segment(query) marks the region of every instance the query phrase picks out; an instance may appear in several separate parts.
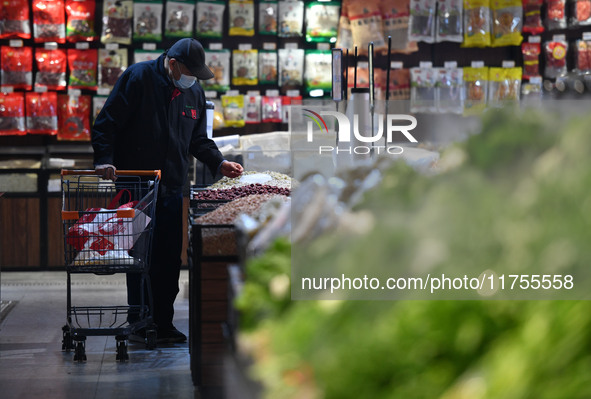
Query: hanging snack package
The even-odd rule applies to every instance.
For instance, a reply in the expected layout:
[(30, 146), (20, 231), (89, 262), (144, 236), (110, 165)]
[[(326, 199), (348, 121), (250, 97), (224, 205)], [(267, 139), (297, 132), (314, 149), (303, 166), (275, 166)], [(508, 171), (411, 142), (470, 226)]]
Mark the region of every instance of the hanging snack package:
[(437, 68), (437, 93), (436, 97), (437, 103), (437, 111), (441, 113), (445, 113), (462, 114), (464, 109), (463, 73), (463, 69), (455, 67), (456, 68)]
[(428, 43), (432, 43), (435, 41), (436, 9), (437, 4), (436, 0), (410, 0), (410, 14), (409, 39), (415, 41), (422, 41)]
[(568, 47), (567, 41), (560, 39), (562, 40), (555, 40), (544, 43), (545, 66), (544, 71), (544, 77), (552, 79), (567, 73), (567, 65), (566, 58)]
[(245, 95), (245, 123), (248, 124), (261, 123), (261, 95)]
[(574, 27), (581, 26), (586, 26), (591, 25), (591, 0), (570, 0), (569, 4), (571, 12), (570, 13), (571, 16), (569, 25)]
[(221, 98), (222, 102), (224, 122), (226, 127), (244, 127), (245, 123), (244, 106), (244, 95), (237, 95), (233, 96), (223, 95)]
[(261, 1), (259, 4), (259, 26), (258, 33), (264, 35), (277, 35), (278, 13), (278, 5), (277, 1)]
[(31, 92), (27, 92), (25, 97), (26, 105), (26, 129), (29, 134), (37, 134), (56, 135), (58, 130), (57, 101), (57, 92), (51, 92), (39, 93)]
[(254, 36), (254, 26), (255, 21), (254, 10), (254, 2), (249, 0), (231, 0), (229, 3), (229, 36)]
[(547, 0), (546, 5), (546, 26), (548, 30), (558, 30), (567, 28), (566, 10), (566, 0)]
[(258, 51), (254, 49), (252, 50), (233, 50), (232, 59), (232, 85), (240, 86), (241, 85), (258, 85)]
[(357, 77), (356, 75), (357, 81), (355, 85), (355, 74), (354, 67), (348, 67), (348, 79), (347, 86), (349, 90), (355, 87), (360, 88), (369, 88), (369, 71), (367, 62), (364, 65), (360, 63), (357, 69)]
[(532, 77), (540, 76), (539, 69), (539, 56), (541, 52), (541, 47), (540, 43), (531, 43), (523, 43), (521, 47), (522, 51), (523, 59), (523, 78), (528, 79)]
[(27, 39), (31, 39), (31, 29), (29, 19), (29, 2), (26, 0), (3, 0), (0, 10), (0, 39), (9, 39), (14, 38)]
[(338, 24), (340, 15), (340, 4), (337, 2), (311, 2), (306, 4), (306, 41), (311, 42), (327, 42), (334, 43), (336, 40), (338, 28)]
[(523, 8), (520, 0), (491, 0), (492, 16), (492, 47), (515, 46), (520, 45), (523, 39), (521, 34), (523, 19)]
[(193, 33), (193, 21), (195, 13), (195, 1), (166, 1), (165, 28), (165, 37), (170, 38), (180, 38), (191, 37)]
[(277, 51), (271, 50), (260, 50), (259, 53), (258, 67), (259, 69), (259, 84), (277, 84), (278, 79), (277, 68)]
[[(390, 79), (389, 100), (410, 100), (410, 69), (390, 69)], [(380, 96), (376, 95), (376, 98), (381, 99), (385, 99), (387, 72), (386, 70), (376, 69), (375, 79), (381, 90)]]
[(432, 68), (411, 68), (411, 86), (410, 109), (412, 113), (433, 113), (437, 111), (436, 104), (436, 81), (437, 77), (436, 70)]
[(60, 0), (35, 0), (32, 2), (33, 18), (33, 27), (34, 39), (35, 43), (48, 42), (66, 43), (65, 14), (64, 2)]
[(65, 94), (60, 94), (58, 97), (58, 132), (57, 136), (58, 140), (90, 141), (90, 113), (91, 101), (90, 96), (86, 95), (76, 96), (72, 96)]
[(205, 62), (214, 75), (212, 79), (205, 80), (200, 82), (205, 90), (212, 90), (220, 92), (224, 92), (230, 89), (230, 50), (205, 50)]
[(341, 8), (341, 13), (339, 19), (337, 36), (337, 40), (335, 46), (337, 48), (348, 49), (352, 49), (353, 47), (352, 29), (351, 22), (348, 15), (348, 5), (351, 0), (343, 0)]
[(116, 43), (128, 45), (132, 43), (133, 6), (133, 1), (129, 0), (105, 0), (103, 7), (103, 15), (102, 20), (103, 24), (101, 38), (101, 43)]
[(488, 105), (491, 107), (497, 107), (505, 105), (509, 103), (518, 102), (521, 90), (521, 80), (522, 76), (521, 72), (521, 68), (517, 67), (511, 68), (505, 68), (491, 67), (489, 70), (489, 96)]
[(108, 98), (109, 97), (103, 96), (93, 96), (92, 101), (92, 122), (94, 123), (99, 114)]
[(145, 0), (141, 1), (134, 1), (133, 18), (133, 41), (145, 41), (158, 42), (162, 41), (162, 29), (163, 1), (154, 1)]
[(68, 84), (69, 88), (80, 89), (97, 90), (97, 69), (98, 55), (96, 49), (81, 50), (73, 49), (68, 49), (67, 56), (70, 75)]
[(282, 123), (283, 120), (282, 115), (282, 97), (278, 96), (264, 96), (262, 99), (262, 122), (267, 123)]
[(464, 39), (463, 34), (463, 22), (462, 18), (463, 0), (438, 0), (436, 27), (436, 36), (435, 41), (438, 42), (449, 41), (462, 43)]
[(68, 42), (92, 41), (96, 40), (97, 36), (94, 26), (95, 20), (95, 0), (66, 0), (66, 12), (67, 16), (66, 33), (66, 38)]
[(409, 1), (403, 0), (380, 0), (380, 9), (383, 21), (383, 38), (391, 37), (391, 48), (392, 52), (396, 52), (409, 53), (418, 51), (418, 47), (416, 41), (409, 41), (409, 37), (408, 33), (409, 29), (410, 5)]
[(225, 7), (225, 2), (221, 1), (198, 1), (196, 7), (196, 34), (198, 38), (222, 38), (223, 34), (223, 19)]
[(347, 9), (349, 18), (351, 23), (352, 37), (353, 44), (358, 47), (359, 54), (367, 54), (368, 46), (370, 42), (374, 42), (374, 49), (377, 53), (388, 49), (384, 38), (382, 16), (380, 9), (380, 0), (367, 0), (362, 2), (355, 1), (348, 3)]
[(15, 89), (31, 90), (33, 82), (32, 76), (33, 74), (33, 62), (32, 47), (18, 47), (2, 46), (0, 50), (1, 70), (1, 87), (9, 86)]
[(139, 49), (134, 51), (133, 62), (134, 63), (142, 62), (145, 61), (149, 61), (157, 59), (162, 53), (161, 51), (147, 50), (139, 50)]
[(587, 73), (591, 72), (591, 42), (583, 40), (577, 40), (576, 45), (576, 69), (582, 72)]
[(306, 93), (313, 97), (323, 97), (331, 92), (332, 84), (332, 56), (330, 51), (316, 50), (305, 50), (305, 79)]
[(35, 51), (35, 56), (37, 68), (37, 73), (35, 79), (35, 87), (45, 87), (49, 90), (65, 90), (67, 83), (66, 79), (67, 61), (66, 51), (63, 49), (59, 49), (49, 50), (41, 48), (37, 48)]
[(304, 12), (304, 1), (299, 1), (288, 0), (286, 1), (280, 1), (278, 7), (278, 19), (279, 23), (278, 32), (278, 37), (301, 37), (303, 34)]
[(523, 14), (524, 16), (523, 29), (522, 29), (524, 33), (535, 34), (539, 34), (544, 31), (544, 27), (542, 23), (541, 13), (541, 9), (543, 4), (543, 0), (523, 0)]
[(293, 88), (297, 89), (303, 84), (304, 62), (304, 57), (305, 53), (303, 49), (278, 49), (279, 87), (284, 91)]
[(25, 106), (24, 93), (20, 92), (6, 93), (0, 91), (0, 136), (13, 135), (26, 135), (25, 122)]
[(464, 0), (464, 40), (463, 47), (485, 47), (490, 46), (491, 42), (490, 22), (491, 18), (490, 13), (489, 0)]
[(118, 79), (127, 67), (128, 51), (126, 48), (122, 48), (114, 50), (102, 49), (102, 48), (98, 50), (98, 87), (111, 89), (113, 88)]
[(464, 115), (470, 115), (479, 114), (485, 110), (487, 104), (488, 92), (488, 81), (489, 67), (463, 67), (464, 92), (465, 104)]

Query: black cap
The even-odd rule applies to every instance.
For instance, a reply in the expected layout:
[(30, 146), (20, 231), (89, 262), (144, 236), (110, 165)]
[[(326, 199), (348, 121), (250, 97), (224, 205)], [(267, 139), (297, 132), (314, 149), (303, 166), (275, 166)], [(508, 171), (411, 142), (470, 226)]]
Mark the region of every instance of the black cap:
[(200, 42), (195, 39), (189, 38), (185, 38), (176, 42), (173, 46), (168, 49), (166, 54), (170, 58), (174, 58), (186, 66), (192, 74), (194, 76), (201, 80), (205, 80), (213, 78), (214, 76), (213, 72), (209, 69), (205, 63), (205, 52)]

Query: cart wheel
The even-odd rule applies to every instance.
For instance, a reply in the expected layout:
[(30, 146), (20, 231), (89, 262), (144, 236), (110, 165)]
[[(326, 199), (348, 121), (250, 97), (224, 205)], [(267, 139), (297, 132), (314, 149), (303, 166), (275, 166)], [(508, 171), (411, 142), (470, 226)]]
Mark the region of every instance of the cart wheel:
[(73, 348), (74, 350), (74, 341), (73, 341), (69, 326), (65, 324), (62, 328), (63, 335), (62, 344), (62, 350), (68, 352), (70, 352)]
[(125, 340), (118, 340), (117, 343), (117, 351), (116, 360), (119, 361), (124, 362), (129, 360), (129, 356), (127, 350), (127, 341)]
[[(83, 340), (77, 340), (76, 343), (74, 355), (74, 361), (83, 362), (87, 360), (87, 358), (85, 354), (85, 341)], [(85, 337), (81, 337), (84, 338), (85, 340)]]
[(151, 350), (155, 349), (157, 345), (157, 333), (155, 329), (150, 329), (146, 330), (146, 349)]

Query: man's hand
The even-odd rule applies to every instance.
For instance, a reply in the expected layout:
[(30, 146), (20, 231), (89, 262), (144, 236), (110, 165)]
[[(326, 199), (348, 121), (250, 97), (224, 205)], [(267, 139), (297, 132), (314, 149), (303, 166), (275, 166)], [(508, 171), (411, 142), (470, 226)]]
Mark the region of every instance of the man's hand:
[(115, 181), (117, 179), (115, 166), (114, 166), (110, 164), (104, 164), (100, 165), (95, 165), (95, 170), (96, 174), (100, 176), (104, 179)]
[(220, 172), (225, 176), (228, 177), (233, 178), (237, 177), (241, 175), (243, 171), (243, 167), (239, 164), (234, 162), (226, 161), (224, 162), (223, 162), (220, 168)]

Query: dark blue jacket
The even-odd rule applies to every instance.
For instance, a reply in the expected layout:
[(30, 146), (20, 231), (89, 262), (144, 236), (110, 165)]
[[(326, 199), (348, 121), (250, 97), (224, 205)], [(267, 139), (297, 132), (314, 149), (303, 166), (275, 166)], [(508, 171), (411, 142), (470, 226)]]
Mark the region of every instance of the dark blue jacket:
[(205, 163), (214, 175), (224, 158), (213, 141), (207, 138), (206, 127), (205, 99), (203, 90), (197, 82), (188, 90), (176, 90), (164, 67), (165, 53), (155, 60), (137, 63), (127, 68), (117, 82), (94, 124), (92, 131), (92, 144), (94, 151), (94, 164), (112, 164), (118, 169), (131, 169), (162, 170), (162, 184), (171, 190), (180, 189), (187, 180), (189, 164), (189, 153)]

